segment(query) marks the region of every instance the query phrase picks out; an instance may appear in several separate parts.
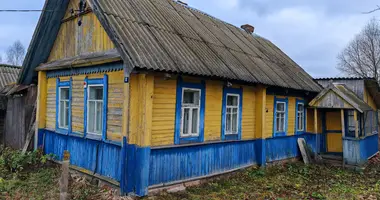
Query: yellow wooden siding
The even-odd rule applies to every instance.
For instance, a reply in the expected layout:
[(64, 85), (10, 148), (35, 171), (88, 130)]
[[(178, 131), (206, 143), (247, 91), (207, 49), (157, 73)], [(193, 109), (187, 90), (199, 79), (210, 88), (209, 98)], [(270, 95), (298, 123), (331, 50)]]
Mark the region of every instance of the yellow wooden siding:
[(256, 124), (255, 115), (256, 107), (255, 102), (256, 104), (255, 88), (246, 86), (244, 87), (243, 88), (243, 103), (242, 107), (243, 111), (242, 116), (242, 139), (254, 139), (256, 130), (255, 129)]
[(341, 111), (339, 110), (331, 112), (326, 112), (326, 130), (333, 130), (337, 131), (338, 130), (342, 130), (341, 121)]
[(306, 120), (307, 132), (312, 133), (316, 132), (315, 131), (314, 126), (314, 109), (307, 109), (307, 115)]
[(366, 87), (364, 90), (364, 100), (372, 109), (377, 110), (377, 107), (373, 98), (369, 92), (368, 91)]
[[(84, 53), (93, 52), (98, 52), (110, 50), (115, 48), (115, 47), (102, 26), (96, 16), (92, 12), (81, 16), (82, 21), (82, 25), (78, 27), (78, 18), (76, 17), (62, 23), (57, 37), (48, 59), (48, 62), (65, 58), (73, 57)], [(67, 8), (69, 13), (73, 5), (77, 6), (77, 3), (69, 3), (72, 4)], [(71, 13), (66, 15), (71, 16)], [(71, 0), (74, 1), (79, 1), (77, 0)]]
[[(169, 145), (174, 144), (175, 124), (176, 97), (176, 80), (172, 79), (166, 80), (161, 76), (156, 76), (154, 82), (153, 108), (152, 127), (152, 137), (151, 142), (152, 146), (158, 146)], [(131, 106), (135, 105), (131, 101)]]
[(56, 118), (56, 79), (54, 78), (49, 78), (47, 81), (47, 88), (46, 115), (45, 114), (46, 120), (46, 128), (54, 130), (56, 127), (55, 128)]
[(204, 134), (205, 138), (205, 141), (220, 140), (221, 136), (221, 132), (222, 110), (223, 88), (222, 82), (218, 81), (207, 81), (206, 84), (206, 94), (205, 117), (205, 124), (204, 122), (205, 128), (204, 127), (205, 132)]
[(295, 134), (295, 125), (296, 121), (295, 121), (296, 103), (296, 98), (292, 97), (288, 97), (288, 121), (287, 119), (288, 126), (287, 131), (287, 135), (290, 136)]
[[(108, 94), (107, 133), (107, 139), (112, 140), (121, 141), (122, 137), (122, 113), (124, 96), (123, 91), (123, 71), (113, 72), (107, 73), (109, 77)], [(76, 76), (72, 76), (72, 131), (76, 133), (83, 134), (84, 128), (84, 80), (86, 75), (80, 75)], [(46, 128), (55, 129), (56, 115), (56, 78), (49, 78), (47, 82), (48, 82), (47, 87), (48, 88), (47, 99)], [(90, 79), (99, 78), (103, 78), (104, 74), (91, 74), (87, 76)], [(60, 77), (60, 81), (68, 81), (71, 77)]]

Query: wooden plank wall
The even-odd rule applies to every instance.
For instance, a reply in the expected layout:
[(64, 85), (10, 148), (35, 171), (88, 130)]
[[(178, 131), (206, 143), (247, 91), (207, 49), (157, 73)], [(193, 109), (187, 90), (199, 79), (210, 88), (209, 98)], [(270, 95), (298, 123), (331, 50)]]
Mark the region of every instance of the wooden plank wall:
[(375, 102), (373, 97), (372, 96), (369, 92), (367, 88), (365, 88), (364, 91), (364, 100), (372, 109), (376, 110), (378, 109)]
[[(79, 0), (71, 0), (67, 11), (59, 32), (48, 60), (48, 62), (65, 58), (73, 57), (84, 53), (93, 52), (97, 52), (110, 50), (115, 48), (115, 47), (102, 26), (99, 21), (96, 17), (94, 13), (90, 12), (79, 17), (75, 16), (73, 17), (71, 13), (71, 9), (78, 10), (78, 6)], [(78, 26), (79, 19), (83, 20), (82, 21), (82, 25)]]
[[(109, 81), (108, 90), (109, 92), (108, 96), (107, 133), (107, 138), (111, 140), (121, 141), (122, 137), (122, 113), (124, 96), (123, 91), (123, 71), (113, 72), (107, 73), (109, 77)], [(73, 80), (72, 91), (72, 120), (73, 132), (83, 134), (84, 126), (84, 89), (83, 85), (86, 75), (79, 75), (77, 76), (72, 76)], [(51, 130), (55, 130), (55, 126), (56, 118), (55, 114), (56, 112), (56, 78), (49, 78), (47, 82), (47, 91), (47, 103), (46, 124), (46, 128)], [(103, 78), (104, 74), (91, 74), (86, 76), (90, 79), (99, 78)], [(60, 77), (60, 81), (68, 81), (71, 77)]]

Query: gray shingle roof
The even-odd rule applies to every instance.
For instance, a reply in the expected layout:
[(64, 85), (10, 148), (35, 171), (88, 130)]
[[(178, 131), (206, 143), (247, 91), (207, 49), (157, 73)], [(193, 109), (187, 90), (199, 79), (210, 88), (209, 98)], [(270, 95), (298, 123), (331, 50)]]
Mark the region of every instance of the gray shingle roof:
[(321, 91), (321, 87), (306, 72), (270, 41), (255, 34), (251, 35), (236, 27), (197, 10), (169, 0), (90, 0), (93, 6), (93, 10), (118, 48), (124, 60), (128, 59), (133, 67), (144, 69), (223, 78), (233, 80), (239, 80), (254, 83), (260, 83), (268, 85), (317, 92)]
[(21, 72), (21, 67), (17, 66), (6, 65), (4, 64), (0, 64), (0, 89), (4, 88), (5, 86), (10, 84), (12, 83), (16, 83), (20, 70)]

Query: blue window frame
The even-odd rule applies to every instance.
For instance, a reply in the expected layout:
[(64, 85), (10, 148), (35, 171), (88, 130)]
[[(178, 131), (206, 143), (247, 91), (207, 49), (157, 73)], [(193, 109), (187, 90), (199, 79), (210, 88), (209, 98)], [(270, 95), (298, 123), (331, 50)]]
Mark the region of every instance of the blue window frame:
[(62, 83), (58, 77), (56, 80), (56, 132), (67, 135), (71, 133), (72, 131), (72, 122), (71, 117), (72, 110), (71, 106), (72, 102), (72, 79), (71, 77), (69, 81), (62, 81)]
[(190, 83), (184, 82), (180, 76), (177, 81), (176, 102), (176, 109), (175, 132), (175, 144), (197, 143), (204, 141), (204, 123), (205, 101), (205, 82), (199, 83)]
[(240, 140), (241, 138), (241, 134), (242, 126), (241, 128), (242, 114), (242, 104), (243, 106), (242, 97), (243, 99), (242, 93), (242, 89), (228, 88), (224, 88), (223, 92), (222, 111), (222, 131), (221, 129), (222, 136), (222, 140)]
[(85, 78), (84, 99), (84, 133), (86, 138), (106, 141), (107, 139), (106, 135), (107, 127), (107, 118), (108, 96), (108, 76), (104, 74), (104, 77), (99, 79), (91, 79)]
[(273, 132), (274, 137), (282, 136), (286, 136), (287, 135), (288, 123), (288, 98), (279, 98), (275, 97), (274, 100), (274, 118)]
[(295, 127), (295, 133), (298, 134), (302, 134), (306, 132), (306, 105), (304, 100), (301, 100), (297, 99), (296, 102), (295, 115), (296, 119), (295, 122), (296, 122)]

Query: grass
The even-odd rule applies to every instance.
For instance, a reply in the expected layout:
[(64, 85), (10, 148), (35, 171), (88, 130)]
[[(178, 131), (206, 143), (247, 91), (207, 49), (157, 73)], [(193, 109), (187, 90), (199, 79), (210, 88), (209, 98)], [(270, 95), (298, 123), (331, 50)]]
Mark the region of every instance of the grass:
[(235, 199), (295, 199), (380, 199), (380, 166), (371, 165), (363, 172), (346, 171), (339, 168), (317, 165), (312, 165), (306, 166), (301, 163), (295, 163), (278, 166), (273, 166), (266, 169), (253, 168), (224, 177), (197, 187), (189, 188), (184, 192), (172, 194), (163, 193), (153, 198), (159, 200), (186, 199), (203, 200), (216, 199), (214, 200)]
[[(225, 176), (220, 177), (212, 181), (197, 187), (192, 187), (183, 192), (173, 194), (163, 193), (156, 196), (143, 198), (143, 199), (168, 200), (185, 199), (206, 200), (213, 199), (217, 200), (232, 199), (272, 199), (276, 200), (289, 199), (380, 199), (380, 164), (370, 164), (365, 171), (359, 172), (344, 170), (338, 168), (320, 165), (313, 165), (305, 166), (302, 162), (297, 163), (287, 164), (268, 167), (266, 169), (252, 168)], [(0, 154), (0, 199), (59, 199), (59, 186), (58, 182), (60, 174), (59, 166), (52, 164), (41, 162), (41, 155), (37, 153), (28, 155), (29, 162), (21, 162), (19, 152), (8, 152), (6, 156)], [(91, 184), (82, 177), (75, 176), (71, 182), (69, 193), (72, 199), (115, 199), (115, 191), (108, 187), (99, 188)], [(12, 159), (7, 161), (4, 158)]]

